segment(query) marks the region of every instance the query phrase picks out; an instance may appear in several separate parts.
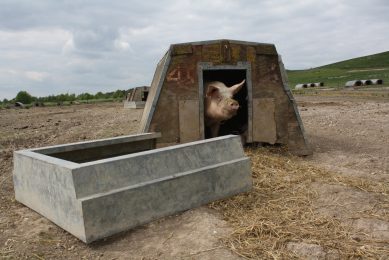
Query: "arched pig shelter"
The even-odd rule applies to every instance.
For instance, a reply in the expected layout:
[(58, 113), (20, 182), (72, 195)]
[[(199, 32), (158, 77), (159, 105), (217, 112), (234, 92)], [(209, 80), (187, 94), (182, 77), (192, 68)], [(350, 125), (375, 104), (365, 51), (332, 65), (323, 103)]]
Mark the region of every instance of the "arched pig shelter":
[(310, 155), (311, 150), (304, 134), (304, 130), (295, 101), (287, 84), (286, 74), (281, 60), (273, 44), (267, 44), (229, 40), (215, 40), (210, 41), (173, 44), (158, 64), (154, 76), (141, 121), (140, 132), (162, 132), (162, 137), (157, 141), (157, 145), (164, 146), (204, 139), (207, 131), (204, 122), (204, 86), (206, 81), (220, 81), (230, 86), (246, 79), (245, 86), (233, 97), (241, 104), (237, 115), (222, 125), (219, 134), (238, 134), (245, 135), (245, 143), (256, 143), (285, 144), (292, 153), (300, 155)]
[(383, 80), (381, 79), (371, 79), (372, 84), (375, 85), (379, 84), (383, 84)]
[(129, 90), (123, 103), (124, 103), (124, 108), (144, 108), (147, 98), (149, 90), (149, 87), (147, 86), (143, 86), (141, 87), (137, 87)]
[(299, 89), (307, 88), (307, 84), (297, 84), (295, 87), (296, 90)]

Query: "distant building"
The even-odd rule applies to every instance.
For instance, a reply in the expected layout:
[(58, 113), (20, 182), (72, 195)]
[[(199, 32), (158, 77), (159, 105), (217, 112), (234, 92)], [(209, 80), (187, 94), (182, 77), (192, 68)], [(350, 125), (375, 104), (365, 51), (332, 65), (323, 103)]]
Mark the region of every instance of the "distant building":
[(301, 89), (306, 88), (309, 86), (306, 84), (297, 84), (295, 87), (295, 89)]
[(295, 89), (301, 89), (311, 87), (317, 87), (324, 86), (324, 82), (318, 82), (314, 83), (305, 83), (297, 84), (295, 87)]
[(348, 81), (345, 83), (345, 87), (350, 87), (361, 86), (363, 84), (361, 80), (350, 80), (352, 81)]
[(377, 85), (383, 84), (383, 80), (381, 79), (367, 79), (365, 80), (357, 80), (347, 81), (345, 85), (345, 87), (354, 87), (358, 86)]
[(383, 84), (383, 80), (381, 79), (371, 79), (372, 84), (375, 85), (379, 85)]
[(126, 96), (126, 100), (124, 102), (124, 108), (144, 108), (145, 104), (147, 100), (150, 87), (146, 86), (140, 86), (142, 87), (137, 87), (129, 90)]
[(363, 85), (372, 85), (372, 81), (368, 79), (369, 80), (361, 80)]

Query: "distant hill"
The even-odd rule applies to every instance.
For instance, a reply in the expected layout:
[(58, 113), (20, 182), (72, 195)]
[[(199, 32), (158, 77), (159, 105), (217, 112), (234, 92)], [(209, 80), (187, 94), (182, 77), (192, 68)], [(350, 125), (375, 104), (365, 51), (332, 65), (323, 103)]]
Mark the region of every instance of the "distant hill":
[(377, 54), (351, 59), (315, 68), (304, 70), (287, 70), (287, 74), (289, 79), (289, 84), (290, 88), (294, 88), (295, 85), (299, 83), (324, 82), (326, 86), (335, 87), (344, 85), (346, 81), (360, 79), (383, 79), (385, 85), (389, 85), (389, 51)]

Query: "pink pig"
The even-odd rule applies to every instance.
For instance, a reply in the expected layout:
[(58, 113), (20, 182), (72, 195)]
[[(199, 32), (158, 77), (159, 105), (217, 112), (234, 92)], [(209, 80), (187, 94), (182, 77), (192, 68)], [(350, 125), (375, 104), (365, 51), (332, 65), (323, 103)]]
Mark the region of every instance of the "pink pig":
[(228, 87), (224, 83), (217, 81), (211, 82), (206, 84), (205, 109), (205, 126), (210, 128), (211, 137), (217, 137), (220, 127), (221, 122), (229, 119), (236, 115), (239, 108), (239, 103), (232, 97), (241, 89), (245, 82), (245, 79), (241, 83)]

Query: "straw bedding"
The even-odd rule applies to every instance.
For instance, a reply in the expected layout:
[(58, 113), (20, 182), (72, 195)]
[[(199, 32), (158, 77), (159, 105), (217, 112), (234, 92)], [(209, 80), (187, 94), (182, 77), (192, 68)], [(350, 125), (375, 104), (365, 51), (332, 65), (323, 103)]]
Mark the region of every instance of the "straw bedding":
[[(233, 231), (229, 236), (222, 239), (226, 246), (242, 257), (249, 258), (272, 259), (290, 259), (302, 257), (291, 250), (289, 246), (295, 243), (318, 245), (325, 257), (344, 258), (379, 258), (385, 255), (389, 255), (388, 241), (382, 241), (375, 239), (362, 240), (356, 239), (355, 232), (340, 219), (319, 215), (315, 210), (314, 202), (318, 195), (316, 191), (310, 186), (314, 183), (321, 183), (342, 185), (365, 191), (384, 195), (387, 203), (381, 203), (381, 211), (388, 212), (389, 206), (388, 194), (389, 190), (389, 184), (372, 182), (365, 179), (344, 177), (313, 166), (299, 158), (289, 154), (282, 148), (247, 148), (246, 153), (252, 160), (253, 188), (251, 192), (233, 197), (229, 199), (212, 203), (210, 207), (221, 212), (226, 220), (232, 225)], [(389, 217), (387, 213), (380, 218), (389, 221)]]

